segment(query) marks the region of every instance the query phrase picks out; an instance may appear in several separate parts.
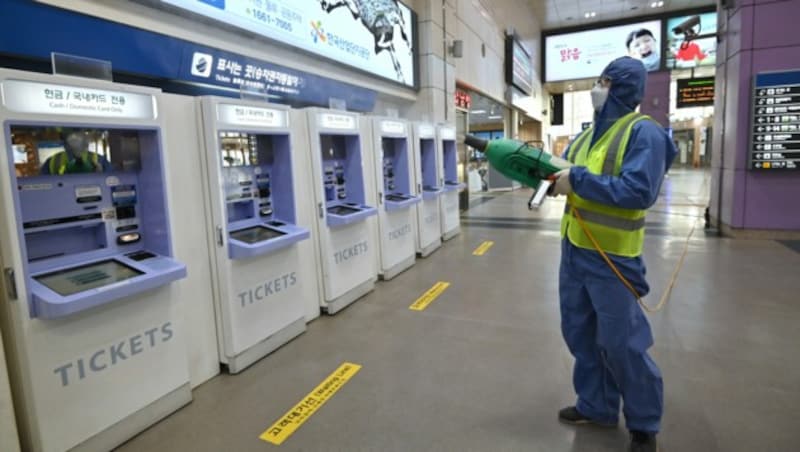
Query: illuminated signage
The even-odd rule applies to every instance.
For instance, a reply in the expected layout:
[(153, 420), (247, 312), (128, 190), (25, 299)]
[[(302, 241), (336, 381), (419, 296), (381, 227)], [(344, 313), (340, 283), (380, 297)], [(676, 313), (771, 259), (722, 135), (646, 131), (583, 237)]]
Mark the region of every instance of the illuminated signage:
[(545, 78), (547, 82), (593, 78), (597, 78), (608, 64), (615, 59), (627, 55), (641, 60), (649, 72), (659, 70), (661, 66), (661, 20), (654, 20), (598, 29), (570, 33), (545, 36)]
[(416, 15), (410, 8), (397, 1), (374, 1), (358, 0), (321, 2), (314, 0), (160, 0), (163, 3), (210, 18), (224, 25), (241, 29), (307, 51), (410, 87), (416, 87), (416, 61), (417, 45), (415, 41)]

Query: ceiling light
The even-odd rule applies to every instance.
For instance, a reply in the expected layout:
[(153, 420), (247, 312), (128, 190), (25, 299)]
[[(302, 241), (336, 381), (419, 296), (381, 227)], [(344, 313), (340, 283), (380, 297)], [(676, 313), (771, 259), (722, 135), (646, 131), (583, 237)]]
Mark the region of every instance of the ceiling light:
[(585, 18), (592, 18), (596, 16), (596, 12), (588, 12), (584, 14)]
[(664, 2), (662, 1), (655, 1), (650, 4), (651, 8), (659, 8), (664, 6)]
[(502, 119), (502, 116), (496, 115), (494, 116), (489, 116), (488, 119)]
[(485, 114), (486, 112), (486, 110), (472, 110), (471, 113), (474, 114)]

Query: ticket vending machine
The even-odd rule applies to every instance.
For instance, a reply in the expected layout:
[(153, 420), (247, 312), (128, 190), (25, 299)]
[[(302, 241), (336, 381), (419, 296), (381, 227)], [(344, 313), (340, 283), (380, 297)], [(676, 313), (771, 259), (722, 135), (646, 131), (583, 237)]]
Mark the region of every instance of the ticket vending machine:
[(417, 240), (417, 254), (425, 258), (439, 248), (442, 243), (440, 204), (440, 197), (444, 191), (442, 171), (441, 167), (442, 163), (435, 127), (431, 124), (417, 123), (414, 127), (414, 156), (417, 188), (422, 195), (422, 202), (417, 205), (416, 212)]
[[(237, 373), (306, 330), (303, 300), (318, 300), (316, 266), (313, 247), (300, 248), (300, 244), (310, 238), (310, 215), (299, 211), (300, 185), (307, 182), (300, 179), (298, 154), (306, 148), (300, 142), (301, 134), (292, 132), (288, 107), (250, 101), (211, 97), (200, 98), (205, 147), (202, 158), (207, 185), (211, 239), (215, 244), (212, 253), (218, 340), (221, 360), (231, 373)], [(298, 225), (302, 214), (308, 227)]]
[(162, 142), (162, 116), (158, 114), (157, 90), (86, 79), (0, 70), (1, 103), (0, 114), (5, 154), (0, 160), (0, 211), (0, 242), (6, 290), (0, 311), (22, 448), (31, 451), (106, 450), (115, 447), (191, 400), (185, 346), (171, 283), (185, 276), (187, 267), (173, 259)]
[(369, 178), (373, 182), (370, 194), (377, 200), (378, 210), (377, 234), (378, 238), (378, 272), (380, 277), (385, 280), (391, 279), (414, 264), (416, 256), (416, 247), (414, 209), (421, 199), (416, 190), (413, 151), (410, 140), (410, 128), (408, 123), (399, 119), (381, 118), (372, 118), (367, 122), (371, 130), (365, 132), (365, 136), (372, 136), (372, 148), (365, 159), (374, 169), (374, 178)]
[(377, 213), (377, 209), (367, 204), (366, 189), (369, 175), (363, 162), (363, 147), (359, 116), (353, 113), (315, 108), (294, 112), (298, 122), (304, 114), (307, 120), (309, 137), (308, 148), (311, 162), (308, 180), (313, 184), (317, 218), (314, 229), (319, 256), (318, 261), (322, 292), (321, 302), (322, 310), (329, 314), (334, 314), (371, 291), (377, 278), (377, 263), (375, 257), (376, 244), (372, 235), (370, 222)]
[(443, 191), (441, 198), (441, 227), (443, 240), (448, 240), (456, 236), (460, 231), (459, 191), (466, 186), (458, 182), (458, 164), (456, 140), (456, 130), (454, 126), (448, 125), (442, 125), (438, 127), (438, 139), (441, 151), (443, 176), (444, 180)]

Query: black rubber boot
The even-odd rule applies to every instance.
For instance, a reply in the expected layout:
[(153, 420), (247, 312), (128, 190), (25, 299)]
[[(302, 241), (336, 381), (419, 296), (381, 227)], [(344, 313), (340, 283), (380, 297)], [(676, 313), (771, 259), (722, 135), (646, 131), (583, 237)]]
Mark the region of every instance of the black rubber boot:
[(561, 422), (573, 425), (584, 425), (589, 424), (606, 428), (613, 428), (617, 426), (617, 423), (604, 423), (596, 421), (580, 413), (575, 406), (570, 406), (559, 411), (558, 417)]
[(656, 438), (656, 434), (637, 431), (630, 431), (631, 440), (628, 452), (657, 452), (658, 450)]

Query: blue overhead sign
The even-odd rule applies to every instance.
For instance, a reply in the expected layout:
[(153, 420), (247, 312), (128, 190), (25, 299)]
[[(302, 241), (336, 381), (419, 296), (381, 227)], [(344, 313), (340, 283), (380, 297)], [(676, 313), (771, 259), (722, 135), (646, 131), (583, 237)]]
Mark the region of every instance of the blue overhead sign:
[[(239, 97), (240, 90), (264, 94), (273, 102), (300, 105), (328, 106), (330, 97), (345, 100), (348, 110), (370, 112), (374, 109), (377, 94), (372, 90), (323, 77), (247, 56), (205, 46), (176, 38), (25, 0), (4, 0), (0, 5), (0, 54), (25, 57), (48, 61), (52, 51), (111, 61), (115, 72), (147, 77), (166, 90), (198, 95), (213, 94)], [(224, 2), (208, 0), (209, 5)]]

